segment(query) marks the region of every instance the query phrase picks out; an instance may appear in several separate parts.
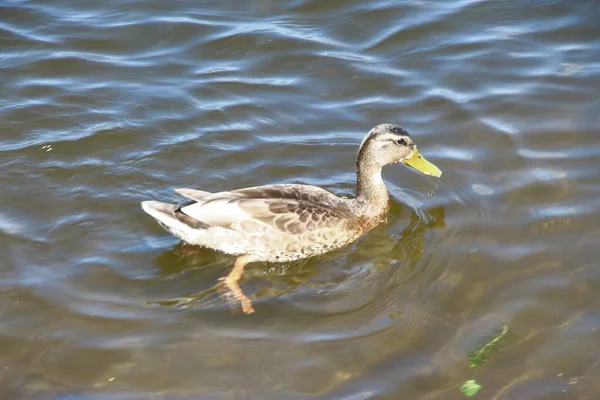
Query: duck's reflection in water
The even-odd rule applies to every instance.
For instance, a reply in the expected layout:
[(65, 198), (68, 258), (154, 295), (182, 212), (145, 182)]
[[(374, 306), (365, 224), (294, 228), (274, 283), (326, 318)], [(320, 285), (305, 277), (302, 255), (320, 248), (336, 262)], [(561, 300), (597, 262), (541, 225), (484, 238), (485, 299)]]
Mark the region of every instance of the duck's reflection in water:
[[(445, 215), (443, 207), (411, 210), (408, 224), (396, 233), (393, 228), (401, 224), (403, 206), (393, 201), (388, 217), (388, 223), (379, 226), (355, 243), (327, 254), (289, 263), (256, 263), (251, 265), (244, 277), (243, 282), (255, 281), (260, 286), (253, 291), (246, 289), (252, 299), (267, 302), (298, 291), (307, 289), (318, 292), (337, 290), (352, 281), (354, 275), (350, 264), (363, 262), (367, 259), (381, 277), (377, 279), (385, 285), (398, 285), (412, 274), (427, 250), (425, 246), (426, 232), (445, 227)], [(155, 262), (163, 278), (176, 280), (181, 276), (200, 271), (204, 275), (215, 276), (200, 281), (204, 286), (208, 281), (211, 286), (198, 291), (186, 293), (174, 298), (148, 301), (148, 304), (176, 307), (211, 307), (224, 305), (223, 295), (228, 296), (220, 284), (213, 284), (217, 277), (223, 275), (223, 271), (229, 268), (234, 257), (201, 247), (181, 243), (157, 258)], [(230, 301), (231, 311), (239, 310), (239, 305)]]

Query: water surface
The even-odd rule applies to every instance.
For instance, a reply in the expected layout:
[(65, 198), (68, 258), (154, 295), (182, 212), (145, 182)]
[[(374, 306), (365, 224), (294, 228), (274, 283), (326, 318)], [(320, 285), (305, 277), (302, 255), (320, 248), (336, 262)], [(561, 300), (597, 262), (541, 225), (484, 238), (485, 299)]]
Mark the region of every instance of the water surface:
[[(482, 384), (479, 399), (597, 399), (600, 395), (600, 132), (600, 10), (594, 1), (338, 1), (114, 1), (9, 1), (0, 5), (0, 167), (2, 171), (0, 225), (0, 398), (26, 399), (463, 399), (459, 386), (471, 378)], [(138, 207), (143, 199), (177, 200), (173, 188), (192, 187), (215, 191), (268, 183), (293, 182), (319, 185), (340, 195), (353, 196), (355, 153), (364, 133), (383, 121), (401, 124), (412, 134), (422, 153), (445, 172), (441, 179), (425, 177), (398, 165), (384, 170), (391, 197), (389, 221), (350, 246), (320, 257), (284, 265), (250, 264), (242, 284), (258, 312), (249, 316), (233, 312), (212, 285), (231, 268), (233, 258), (209, 251), (192, 251), (167, 234)], [(506, 329), (508, 333), (487, 361), (472, 369), (469, 356)]]

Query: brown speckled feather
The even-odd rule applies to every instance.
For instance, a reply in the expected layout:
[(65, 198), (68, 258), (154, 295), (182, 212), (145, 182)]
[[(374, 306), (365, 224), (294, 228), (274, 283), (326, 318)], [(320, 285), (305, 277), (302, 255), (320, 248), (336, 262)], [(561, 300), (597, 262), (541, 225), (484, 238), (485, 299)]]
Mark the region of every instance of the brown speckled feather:
[[(177, 208), (174, 216), (180, 222), (193, 229), (201, 229), (220, 238), (214, 241), (208, 240), (207, 246), (229, 253), (238, 254), (255, 254), (257, 258), (281, 261), (301, 258), (311, 255), (325, 252), (348, 243), (364, 232), (360, 219), (353, 213), (347, 202), (325, 190), (314, 186), (289, 184), (262, 186), (206, 195), (196, 201), (188, 201)], [(229, 235), (216, 235), (219, 231), (214, 228), (230, 231)]]

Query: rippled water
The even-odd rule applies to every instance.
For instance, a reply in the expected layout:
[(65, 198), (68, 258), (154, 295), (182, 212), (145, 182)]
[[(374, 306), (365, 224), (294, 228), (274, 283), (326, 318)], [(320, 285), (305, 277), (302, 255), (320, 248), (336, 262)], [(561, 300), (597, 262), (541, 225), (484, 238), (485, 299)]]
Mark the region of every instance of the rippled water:
[[(461, 384), (473, 378), (483, 387), (475, 399), (597, 399), (600, 395), (600, 9), (595, 1), (495, 0), (375, 2), (298, 0), (206, 1), (16, 1), (0, 4), (0, 167), (2, 171), (0, 226), (0, 397), (9, 399), (462, 399)], [(424, 155), (445, 171), (440, 181), (395, 165), (383, 171), (392, 197), (389, 220), (352, 245), (321, 257), (284, 265), (250, 264), (242, 284), (258, 311), (250, 316), (232, 313), (212, 285), (232, 267), (232, 257), (182, 246), (139, 209), (141, 199), (175, 200), (174, 187), (194, 187), (215, 191), (275, 182), (298, 182), (319, 185), (341, 195), (353, 195), (355, 152), (365, 132), (382, 121), (401, 124), (411, 132)], [(469, 359), (500, 333), (506, 332), (487, 361), (472, 369)]]

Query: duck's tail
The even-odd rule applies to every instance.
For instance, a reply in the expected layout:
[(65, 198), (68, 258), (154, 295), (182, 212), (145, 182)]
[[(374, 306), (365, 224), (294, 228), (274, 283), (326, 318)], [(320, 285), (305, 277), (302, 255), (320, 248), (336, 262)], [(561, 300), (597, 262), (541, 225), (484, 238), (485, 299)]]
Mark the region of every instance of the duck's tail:
[(173, 216), (173, 214), (176, 209), (176, 205), (157, 201), (142, 201), (141, 204), (142, 209), (158, 221), (167, 224), (177, 220)]
[(143, 201), (141, 204), (142, 209), (156, 220), (161, 227), (175, 236), (187, 242), (192, 242), (189, 233), (190, 228), (175, 217), (175, 212), (177, 208), (177, 204), (172, 204), (156, 201)]

